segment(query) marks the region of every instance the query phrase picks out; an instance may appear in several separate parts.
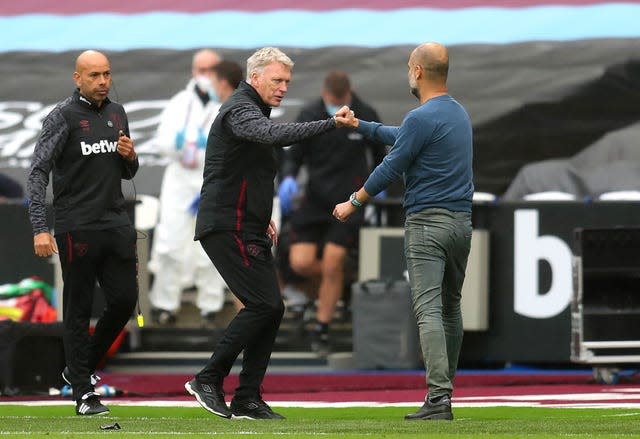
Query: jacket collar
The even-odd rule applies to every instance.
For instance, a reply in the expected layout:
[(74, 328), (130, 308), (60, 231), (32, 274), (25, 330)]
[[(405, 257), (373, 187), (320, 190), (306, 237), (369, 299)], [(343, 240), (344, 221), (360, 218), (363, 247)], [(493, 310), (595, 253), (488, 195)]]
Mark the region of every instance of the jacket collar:
[(106, 106), (111, 102), (107, 96), (100, 107), (97, 107), (94, 103), (85, 97), (81, 95), (78, 88), (76, 88), (73, 94), (74, 100), (78, 102), (82, 105), (93, 110), (98, 111)]
[(266, 104), (258, 93), (253, 86), (245, 81), (241, 81), (238, 87), (239, 91), (244, 93), (253, 101), (257, 104), (261, 111), (266, 117), (270, 117), (271, 107)]

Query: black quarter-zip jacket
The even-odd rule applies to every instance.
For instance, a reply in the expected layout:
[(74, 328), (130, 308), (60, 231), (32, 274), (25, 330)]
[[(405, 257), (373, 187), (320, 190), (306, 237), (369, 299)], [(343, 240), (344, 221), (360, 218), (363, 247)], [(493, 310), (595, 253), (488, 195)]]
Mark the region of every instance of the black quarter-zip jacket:
[(48, 231), (45, 213), (46, 188), (49, 182), (49, 174), (52, 173), (53, 202), (56, 234), (77, 230), (99, 230), (130, 224), (121, 187), (121, 179), (132, 179), (138, 170), (139, 160), (129, 161), (118, 154), (116, 149), (119, 131), (129, 135), (128, 119), (123, 107), (107, 98), (99, 108), (85, 98), (76, 90), (70, 97), (56, 106), (44, 119), (42, 130), (36, 144), (26, 190), (30, 201), (29, 213), (34, 234)]
[(205, 158), (204, 179), (196, 225), (195, 240), (199, 239), (214, 231), (225, 231), (266, 233), (271, 216), (274, 191), (274, 180), (277, 170), (274, 147), (282, 147), (337, 128), (334, 118), (301, 123), (275, 123), (269, 119), (271, 108), (265, 104), (255, 89), (249, 84), (243, 81), (231, 97), (222, 105), (209, 133)]

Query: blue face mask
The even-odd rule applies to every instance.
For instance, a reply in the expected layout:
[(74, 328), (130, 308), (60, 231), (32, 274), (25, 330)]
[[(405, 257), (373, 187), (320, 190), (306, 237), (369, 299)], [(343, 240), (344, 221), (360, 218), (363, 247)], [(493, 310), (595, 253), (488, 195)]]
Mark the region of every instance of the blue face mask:
[(325, 103), (325, 107), (328, 114), (331, 116), (335, 115), (335, 114), (341, 107), (341, 106)]
[(195, 78), (197, 87), (203, 92), (207, 93), (211, 101), (216, 102), (220, 102), (220, 98), (217, 93), (210, 79), (206, 76), (199, 76)]
[(212, 86), (208, 91), (209, 96), (211, 101), (219, 103), (220, 102), (220, 98), (216, 91)]

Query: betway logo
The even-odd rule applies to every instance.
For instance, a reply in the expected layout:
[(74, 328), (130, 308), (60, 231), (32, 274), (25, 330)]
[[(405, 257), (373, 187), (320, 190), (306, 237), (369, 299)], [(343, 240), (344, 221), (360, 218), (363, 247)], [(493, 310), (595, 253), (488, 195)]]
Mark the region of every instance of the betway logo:
[(98, 143), (89, 144), (83, 141), (81, 142), (81, 146), (82, 154), (85, 155), (95, 154), (116, 152), (117, 146), (117, 141), (100, 140)]

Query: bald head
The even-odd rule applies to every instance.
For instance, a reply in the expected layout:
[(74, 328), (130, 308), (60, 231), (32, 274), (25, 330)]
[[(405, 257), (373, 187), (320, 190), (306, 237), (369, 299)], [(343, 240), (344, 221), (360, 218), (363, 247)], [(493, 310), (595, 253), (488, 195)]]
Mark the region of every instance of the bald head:
[(198, 76), (211, 76), (213, 71), (213, 66), (217, 65), (221, 61), (221, 57), (214, 51), (209, 49), (203, 49), (198, 51), (193, 55), (192, 64), (192, 74), (194, 78)]
[(110, 88), (112, 79), (111, 74), (110, 64), (107, 56), (100, 52), (92, 50), (88, 50), (83, 52), (77, 57), (75, 71), (73, 74), (73, 78), (80, 91), (81, 95), (99, 107), (101, 106), (103, 101), (107, 98)]
[(79, 72), (90, 67), (90, 66), (98, 64), (109, 64), (108, 58), (102, 53), (98, 51), (92, 50), (88, 50), (83, 52), (78, 56), (76, 60), (76, 64), (75, 68), (77, 72)]
[(422, 44), (415, 48), (410, 57), (410, 63), (421, 66), (425, 72), (428, 80), (439, 81), (446, 82), (448, 74), (449, 62), (448, 52), (445, 46), (439, 43), (433, 42), (428, 42)]
[(216, 64), (221, 61), (221, 57), (216, 52), (210, 49), (203, 49), (199, 50), (193, 55), (192, 64), (194, 66), (197, 64), (205, 64), (212, 65)]

